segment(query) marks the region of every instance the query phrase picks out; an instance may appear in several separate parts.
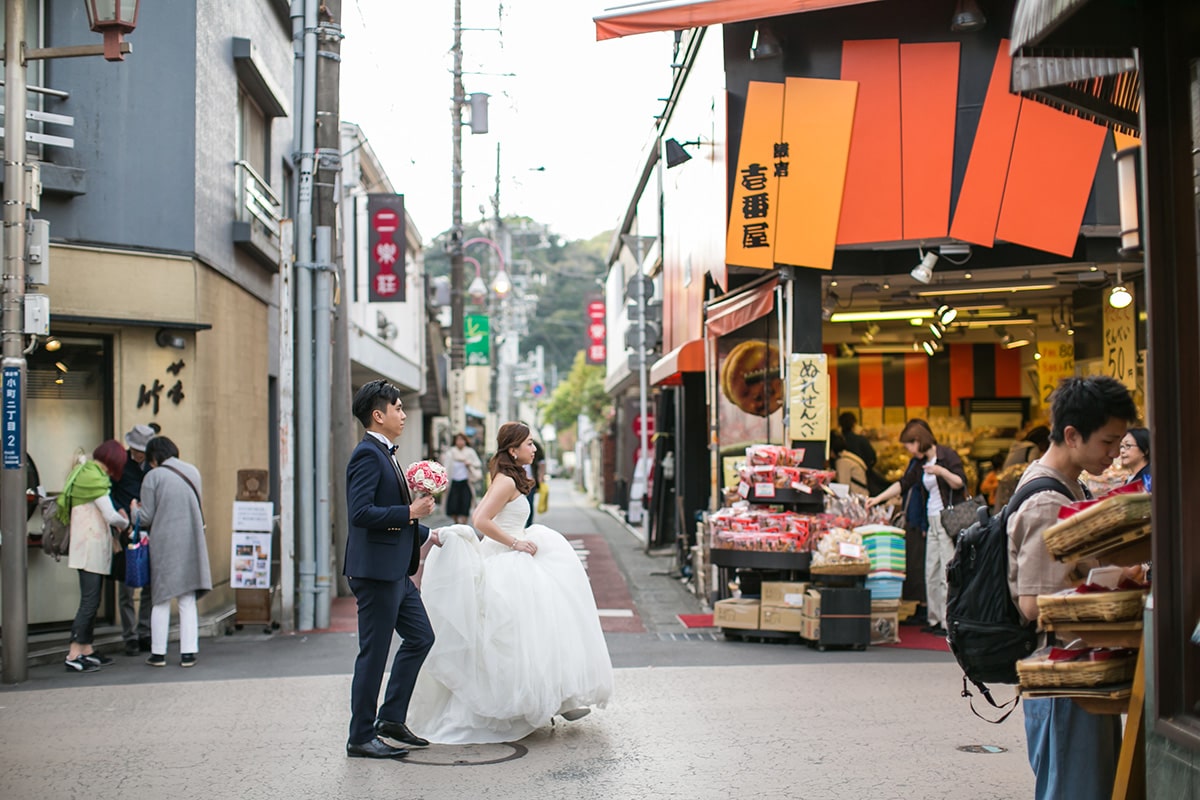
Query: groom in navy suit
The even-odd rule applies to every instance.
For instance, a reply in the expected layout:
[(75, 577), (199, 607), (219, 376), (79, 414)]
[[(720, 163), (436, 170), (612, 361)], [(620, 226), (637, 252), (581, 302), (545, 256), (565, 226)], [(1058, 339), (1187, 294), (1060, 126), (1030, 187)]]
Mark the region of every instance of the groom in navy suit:
[[(352, 686), (351, 718), (347, 748), (348, 757), (400, 759), (409, 751), (385, 742), (381, 737), (412, 747), (426, 747), (429, 742), (413, 734), (404, 723), (417, 676), (435, 638), (419, 593), (410, 577), (418, 570), (421, 546), (428, 538), (440, 546), (438, 534), (417, 521), (434, 511), (434, 498), (426, 496), (413, 501), (402, 471), (394, 459), (395, 446), (390, 443), (402, 434), (406, 417), (398, 388), (383, 379), (365, 384), (355, 395), (352, 410), (367, 432), (354, 451), (347, 466), (347, 501), (349, 528), (343, 571), (357, 600), (360, 649), (355, 664)], [(382, 706), (376, 706), (394, 629), (403, 641), (394, 659)]]

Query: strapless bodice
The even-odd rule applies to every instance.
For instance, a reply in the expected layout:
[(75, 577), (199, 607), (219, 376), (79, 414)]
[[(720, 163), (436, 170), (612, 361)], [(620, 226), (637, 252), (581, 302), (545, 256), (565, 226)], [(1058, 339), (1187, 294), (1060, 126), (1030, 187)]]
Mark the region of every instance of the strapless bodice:
[(525, 524), (528, 518), (530, 509), (528, 499), (524, 496), (519, 496), (507, 504), (496, 516), (494, 520), (503, 533), (515, 538), (524, 538)]

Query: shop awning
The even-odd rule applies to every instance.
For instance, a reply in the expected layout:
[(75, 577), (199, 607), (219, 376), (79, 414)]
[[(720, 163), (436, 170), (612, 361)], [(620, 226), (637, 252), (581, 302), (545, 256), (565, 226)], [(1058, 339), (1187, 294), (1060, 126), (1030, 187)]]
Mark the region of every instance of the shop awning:
[(654, 363), (650, 369), (650, 381), (652, 385), (678, 385), (682, 383), (682, 372), (703, 372), (705, 368), (705, 359), (704, 340), (695, 338), (677, 347)]
[(719, 337), (744, 326), (771, 312), (774, 307), (774, 296), (778, 278), (774, 276), (767, 280), (730, 298), (714, 302), (707, 307), (705, 324), (707, 335)]
[(596, 37), (598, 41), (636, 34), (660, 31), (682, 30), (718, 24), (766, 18), (859, 4), (877, 0), (643, 0), (607, 9), (593, 18), (596, 26)]
[(1019, 0), (1014, 13), (1011, 42), (1012, 59), (1012, 92), (1097, 123), (1110, 126), (1128, 135), (1138, 135), (1140, 99), (1140, 77), (1133, 54), (1136, 25), (1129, 7), (1110, 2), (1093, 2), (1085, 14), (1075, 14), (1091, 0)]

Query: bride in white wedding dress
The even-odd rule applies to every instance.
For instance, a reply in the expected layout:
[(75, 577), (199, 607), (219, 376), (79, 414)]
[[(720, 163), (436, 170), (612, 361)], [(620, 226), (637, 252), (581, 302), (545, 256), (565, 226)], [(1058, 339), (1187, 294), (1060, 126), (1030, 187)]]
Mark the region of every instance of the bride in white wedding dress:
[(513, 742), (527, 736), (559, 714), (578, 720), (593, 706), (604, 707), (612, 692), (612, 669), (589, 582), (573, 546), (559, 533), (541, 524), (523, 528), (529, 512), (525, 466), (531, 462), (536, 450), (528, 426), (513, 421), (502, 426), (497, 437), (497, 454), (490, 463), (491, 484), (474, 515), (482, 542), (470, 526), (454, 525), (439, 529), (442, 546), (429, 551), (420, 589), (436, 639), (419, 675), (407, 719), (411, 730), (433, 742), (448, 744)]

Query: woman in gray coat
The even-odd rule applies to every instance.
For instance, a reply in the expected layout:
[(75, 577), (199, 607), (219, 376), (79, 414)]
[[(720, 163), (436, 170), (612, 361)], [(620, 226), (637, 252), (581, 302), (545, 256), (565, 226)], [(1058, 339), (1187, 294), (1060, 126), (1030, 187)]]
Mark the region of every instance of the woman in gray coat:
[(160, 436), (151, 439), (146, 446), (146, 460), (151, 468), (143, 480), (140, 505), (135, 504), (136, 519), (143, 531), (148, 531), (150, 540), (152, 609), (151, 618), (151, 654), (145, 662), (152, 666), (165, 666), (172, 599), (179, 599), (181, 666), (190, 667), (195, 664), (198, 650), (198, 617), (195, 602), (212, 588), (201, 503), (201, 479), (196, 466), (180, 460), (178, 448), (169, 438)]

